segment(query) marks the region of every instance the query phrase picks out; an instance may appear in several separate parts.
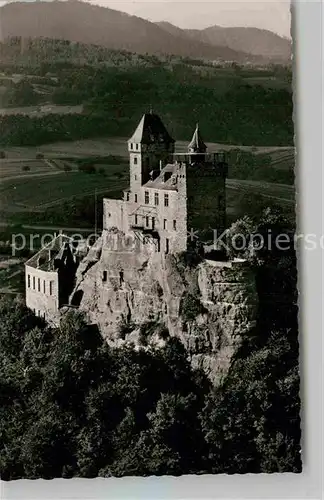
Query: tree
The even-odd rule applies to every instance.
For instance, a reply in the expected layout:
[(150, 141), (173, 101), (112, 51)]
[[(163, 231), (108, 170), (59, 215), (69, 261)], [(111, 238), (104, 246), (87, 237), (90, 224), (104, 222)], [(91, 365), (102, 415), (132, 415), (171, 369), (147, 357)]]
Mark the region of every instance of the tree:
[(234, 258), (251, 259), (255, 256), (255, 252), (253, 246), (253, 241), (252, 236), (255, 230), (255, 225), (250, 217), (245, 216), (233, 223), (226, 233), (226, 248), (228, 257), (232, 259)]
[(209, 446), (213, 472), (239, 473), (252, 472), (301, 472), (300, 447), (298, 353), (294, 339), (289, 331), (273, 332), (261, 348), (255, 348), (253, 352), (235, 362), (222, 388), (210, 395), (202, 414), (202, 422), (205, 438)]

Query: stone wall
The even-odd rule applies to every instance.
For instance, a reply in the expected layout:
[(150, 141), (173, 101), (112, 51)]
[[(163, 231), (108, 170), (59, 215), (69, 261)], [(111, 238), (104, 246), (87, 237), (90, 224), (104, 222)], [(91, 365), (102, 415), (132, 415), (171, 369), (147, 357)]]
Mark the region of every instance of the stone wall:
[[(59, 319), (59, 290), (58, 273), (55, 271), (49, 272), (26, 265), (25, 268), (26, 296), (26, 303), (27, 307), (34, 311), (38, 316), (45, 316), (45, 319), (51, 323), (57, 323)], [(50, 291), (50, 282), (52, 283)]]
[(103, 228), (105, 229), (118, 228), (119, 230), (127, 232), (129, 223), (128, 216), (130, 209), (130, 203), (126, 201), (122, 200), (112, 199), (104, 199), (103, 202), (104, 205), (103, 210)]

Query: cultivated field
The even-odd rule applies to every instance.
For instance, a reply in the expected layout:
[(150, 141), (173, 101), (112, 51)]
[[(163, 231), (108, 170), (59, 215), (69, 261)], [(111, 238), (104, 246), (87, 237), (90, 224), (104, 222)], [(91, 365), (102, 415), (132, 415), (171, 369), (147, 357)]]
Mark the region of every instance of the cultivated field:
[(109, 176), (103, 176), (99, 174), (89, 174), (77, 172), (58, 173), (57, 175), (45, 176), (40, 175), (36, 177), (28, 176), (25, 178), (5, 181), (1, 184), (0, 191), (2, 210), (9, 212), (20, 210), (41, 210), (77, 196), (89, 195), (102, 191), (114, 190), (127, 185), (126, 172), (123, 179), (118, 178), (114, 175), (121, 171), (114, 165), (109, 172)]
[[(103, 193), (120, 191), (128, 186), (128, 165), (122, 158), (128, 158), (126, 138), (100, 138), (100, 139), (69, 142), (60, 142), (39, 147), (9, 148), (5, 150), (6, 158), (0, 160), (0, 172), (1, 180), (0, 191), (2, 222), (12, 218), (13, 214), (28, 212), (41, 212), (46, 209), (76, 198), (87, 196), (93, 196), (96, 191), (99, 199)], [(264, 203), (268, 200), (284, 206), (293, 212), (295, 203), (295, 191), (294, 186), (269, 182), (234, 178), (230, 177), (227, 181), (228, 212), (232, 217), (241, 216), (243, 204), (249, 203), (253, 206), (253, 199), (261, 197)], [(294, 165), (294, 148), (284, 147), (258, 147), (241, 147), (212, 143), (207, 143), (209, 151), (222, 150), (233, 150), (253, 153), (260, 164), (256, 163), (258, 169), (263, 167), (266, 159), (267, 169), (272, 166), (276, 169), (292, 169)], [(97, 173), (91, 174), (77, 171), (77, 160), (88, 157), (90, 161), (92, 156), (94, 165), (97, 169)], [(108, 156), (111, 155), (122, 157), (119, 165), (101, 163), (97, 166), (95, 158)], [(176, 151), (185, 152), (187, 148), (187, 142), (181, 141), (176, 144)], [(44, 159), (36, 160), (37, 153), (43, 153)], [(71, 171), (65, 172), (64, 167), (67, 163)], [(29, 171), (21, 171), (25, 165), (29, 167)]]
[(53, 164), (48, 163), (42, 160), (38, 160), (27, 158), (22, 160), (12, 159), (0, 159), (0, 178), (2, 182), (6, 180), (20, 179), (25, 178), (38, 176), (43, 175), (52, 175), (61, 171)]
[(0, 295), (7, 294), (11, 294), (24, 293), (25, 278), (24, 275), (24, 259), (13, 258), (8, 255), (4, 256), (0, 256)]
[(67, 106), (45, 105), (41, 106), (27, 106), (16, 108), (17, 107), (0, 108), (0, 116), (21, 115), (29, 116), (34, 117), (41, 117), (47, 114), (58, 114), (62, 115), (67, 114), (81, 114), (83, 111), (83, 105), (73, 106)]
[[(294, 169), (296, 157), (295, 159), (295, 148), (276, 148), (278, 149), (263, 151), (265, 156), (269, 156), (270, 160), (270, 166), (274, 167), (277, 169), (288, 169), (286, 168)], [(255, 156), (259, 156), (263, 152), (257, 151)]]
[[(34, 158), (38, 152), (42, 153), (47, 157), (68, 157), (101, 156), (115, 155), (128, 157), (127, 140), (129, 139), (124, 137), (116, 138), (105, 137), (96, 139), (89, 139), (67, 142), (60, 142), (34, 147), (9, 147), (4, 150), (9, 158)], [(236, 149), (257, 154), (269, 154), (274, 155), (274, 160), (279, 158), (288, 156), (293, 158), (294, 154), (294, 147), (264, 147), (240, 146), (217, 143), (207, 143), (209, 151), (214, 151), (221, 150), (228, 151)], [(176, 141), (176, 151), (181, 152), (186, 152), (190, 137), (187, 141)]]

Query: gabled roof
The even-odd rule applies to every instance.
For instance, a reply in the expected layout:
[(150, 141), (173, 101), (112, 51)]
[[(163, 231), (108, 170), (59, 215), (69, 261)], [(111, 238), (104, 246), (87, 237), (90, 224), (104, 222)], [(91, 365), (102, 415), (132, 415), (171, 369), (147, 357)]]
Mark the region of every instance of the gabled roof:
[(60, 234), (55, 238), (48, 244), (41, 249), (24, 264), (29, 267), (33, 267), (45, 271), (52, 272), (56, 272), (55, 261), (59, 260), (63, 262), (67, 255), (72, 256), (76, 255), (79, 251), (78, 247), (82, 245), (80, 240), (74, 240), (70, 237), (64, 234)]
[(197, 122), (197, 124), (192, 139), (188, 146), (188, 151), (194, 153), (205, 153), (207, 149), (207, 147), (203, 140), (199, 130), (199, 126)]
[(166, 143), (168, 144), (176, 142), (169, 134), (162, 121), (158, 115), (151, 113), (145, 113), (142, 118), (133, 135), (128, 142), (141, 143), (141, 144)]

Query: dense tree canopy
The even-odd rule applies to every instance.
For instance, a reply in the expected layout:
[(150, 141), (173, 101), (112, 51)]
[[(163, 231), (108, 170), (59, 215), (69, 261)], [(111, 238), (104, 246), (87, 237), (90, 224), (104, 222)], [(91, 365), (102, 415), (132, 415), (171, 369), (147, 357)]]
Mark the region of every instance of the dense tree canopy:
[[(301, 470), (300, 449), (298, 343), (296, 292), (296, 266), (294, 248), (283, 251), (266, 248), (251, 257), (251, 265), (255, 266), (259, 298), (259, 307), (256, 327), (246, 335), (227, 376), (219, 387), (214, 388), (203, 373), (191, 367), (187, 354), (179, 340), (165, 336), (165, 348), (144, 347), (136, 350), (131, 346), (115, 349), (108, 347), (95, 327), (87, 325), (80, 314), (67, 314), (59, 328), (51, 328), (19, 302), (6, 299), (0, 300), (0, 471), (2, 479), (105, 476), (181, 474), (197, 473), (296, 472)], [(280, 213), (264, 211), (256, 227), (261, 231), (282, 231), (287, 225)], [(244, 228), (253, 227), (253, 222), (246, 220)]]
[(188, 66), (181, 64), (170, 68), (158, 66), (152, 68), (130, 67), (126, 69), (110, 68), (79, 67), (63, 69), (59, 72), (59, 86), (54, 88), (52, 98), (54, 103), (64, 105), (85, 104), (84, 115), (50, 115), (39, 118), (24, 116), (7, 116), (1, 118), (2, 135), (0, 140), (3, 145), (34, 145), (61, 140), (70, 140), (101, 135), (130, 136), (144, 111), (148, 111), (151, 104), (156, 112), (161, 115), (173, 136), (177, 139), (189, 140), (194, 126), (198, 120), (206, 141), (243, 145), (293, 145), (292, 94), (287, 89), (274, 88), (253, 84), (248, 84), (234, 72), (216, 73), (201, 75)]

